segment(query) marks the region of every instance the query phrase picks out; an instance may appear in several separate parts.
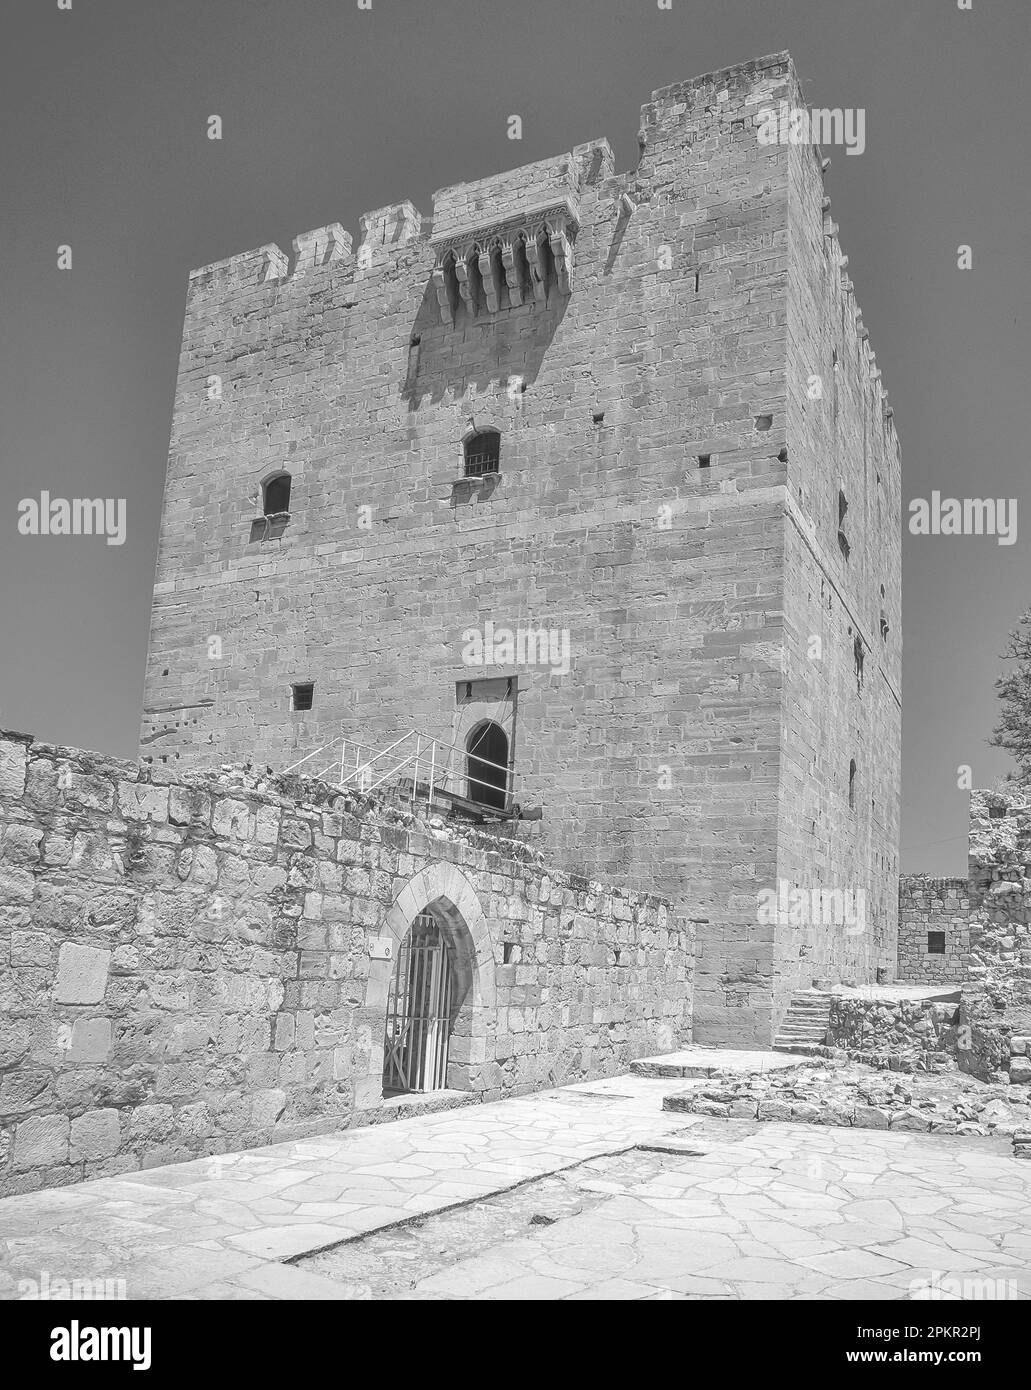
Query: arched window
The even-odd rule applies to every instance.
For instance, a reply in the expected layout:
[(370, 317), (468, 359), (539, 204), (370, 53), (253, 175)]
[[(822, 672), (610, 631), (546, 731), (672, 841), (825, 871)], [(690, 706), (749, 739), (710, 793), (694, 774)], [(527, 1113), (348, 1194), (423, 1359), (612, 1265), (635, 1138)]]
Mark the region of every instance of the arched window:
[(289, 507), (291, 487), (291, 477), (289, 473), (282, 472), (268, 479), (263, 485), (263, 512), (265, 516), (272, 516), (284, 514), (289, 512)]
[(476, 477), (499, 472), (500, 444), (500, 432), (490, 429), (476, 432), (466, 439), (464, 446), (464, 473), (466, 477)]
[(472, 731), (467, 741), (467, 797), (485, 806), (505, 809), (507, 802), (509, 745), (507, 736), (502, 728), (494, 722), (486, 721)]
[(850, 810), (854, 810), (856, 803), (855, 799), (857, 766), (855, 759), (851, 759), (849, 769), (849, 791), (848, 793)]

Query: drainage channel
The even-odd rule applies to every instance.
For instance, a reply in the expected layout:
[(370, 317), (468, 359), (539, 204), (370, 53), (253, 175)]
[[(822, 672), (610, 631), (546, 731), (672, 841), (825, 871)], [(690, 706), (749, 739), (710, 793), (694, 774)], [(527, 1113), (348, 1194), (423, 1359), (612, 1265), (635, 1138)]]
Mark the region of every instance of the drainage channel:
[(351, 1286), (351, 1297), (376, 1299), (394, 1297), (460, 1261), (490, 1252), (503, 1261), (505, 1243), (536, 1233), (541, 1228), (593, 1211), (614, 1196), (628, 1194), (668, 1170), (682, 1167), (686, 1152), (636, 1148), (617, 1154), (605, 1155), (475, 1201), (374, 1231), (325, 1250), (290, 1261), (297, 1267)]

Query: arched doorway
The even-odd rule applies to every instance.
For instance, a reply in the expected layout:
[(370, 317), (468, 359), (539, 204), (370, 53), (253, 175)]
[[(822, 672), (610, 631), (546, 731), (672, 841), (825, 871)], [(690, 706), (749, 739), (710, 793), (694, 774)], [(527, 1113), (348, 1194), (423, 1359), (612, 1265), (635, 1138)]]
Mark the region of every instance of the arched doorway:
[(509, 742), (505, 731), (493, 721), (485, 721), (472, 730), (467, 741), (467, 795), (469, 799), (494, 808), (505, 809), (507, 802)]
[(417, 915), (400, 946), (387, 1000), (383, 1080), (384, 1095), (441, 1090), (447, 1086), (448, 1055), (456, 1002), (456, 977), (454, 953), (444, 930), (430, 911), (423, 911)]
[(388, 1067), (386, 1053), (398, 1032), (393, 1021), (405, 1014), (395, 1004), (398, 983), (410, 989), (408, 975), (397, 971), (403, 945), (417, 919), (428, 913), (443, 936), (451, 969), (450, 1029), (447, 1033), (448, 1051), (444, 1083), (449, 1090), (482, 1091), (490, 1085), (483, 1065), (494, 1058), (496, 1025), (495, 943), (476, 889), (459, 865), (434, 861), (415, 873), (397, 892), (381, 926), (393, 949), (371, 960), (365, 995), (366, 1009), (381, 1020), (372, 1039), (369, 1071), (357, 1084), (356, 1092), (376, 1104), (384, 1094), (384, 1083), (399, 1079)]

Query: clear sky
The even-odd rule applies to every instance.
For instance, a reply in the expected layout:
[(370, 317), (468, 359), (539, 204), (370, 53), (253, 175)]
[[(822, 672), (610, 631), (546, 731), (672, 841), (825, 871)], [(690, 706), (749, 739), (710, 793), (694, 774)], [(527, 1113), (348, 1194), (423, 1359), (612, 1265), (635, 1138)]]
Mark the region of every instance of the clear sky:
[[(856, 157), (835, 150), (827, 179), (856, 291), (896, 413), (902, 444), (904, 497), (1015, 497), (1028, 532), (1029, 294), (1031, 290), (1031, 5), (1022, 0), (882, 0), (672, 0), (668, 11), (652, 0), (379, 0), (366, 12), (353, 0), (71, 0), (4, 0), (0, 34), (0, 633), (0, 726), (132, 758), (136, 751), (154, 561), (188, 269), (273, 240), (288, 251), (296, 233), (339, 220), (356, 238), (360, 213), (409, 198), (428, 216), (434, 189), (556, 154), (607, 135), (623, 170), (635, 163), (640, 107), (658, 87), (784, 48), (791, 50), (812, 105), (866, 109), (866, 152)], [(904, 870), (965, 873), (967, 795), (957, 788), (957, 766), (970, 764), (975, 785), (991, 784), (1010, 764), (986, 743), (996, 718), (995, 679), (1006, 634), (1031, 601), (1030, 551), (1022, 530), (1013, 546), (986, 536), (908, 536), (904, 540)], [(53, 496), (126, 498), (127, 541), (110, 547), (99, 537), (20, 537), (17, 502), (47, 489)], [(958, 245), (973, 247), (973, 269), (957, 269)], [(507, 139), (509, 115), (522, 116), (523, 141)], [(223, 140), (207, 139), (209, 115), (222, 116)], [(72, 269), (58, 271), (58, 246), (72, 246)]]

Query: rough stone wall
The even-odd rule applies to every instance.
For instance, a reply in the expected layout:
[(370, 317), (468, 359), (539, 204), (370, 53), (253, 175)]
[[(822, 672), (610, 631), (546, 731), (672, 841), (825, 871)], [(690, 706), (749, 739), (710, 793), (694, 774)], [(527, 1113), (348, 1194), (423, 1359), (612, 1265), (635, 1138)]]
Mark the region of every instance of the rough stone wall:
[(383, 1114), (382, 1069), (386, 1002), (393, 961), (372, 954), (384, 937), (396, 947), (414, 916), (431, 904), (454, 948), (461, 1003), (452, 1039), (447, 1085), (486, 1098), (625, 1069), (634, 1057), (669, 1049), (690, 1038), (691, 937), (659, 899), (615, 892), (549, 869), (530, 847), (415, 820), (405, 812), (285, 779), (264, 783), (241, 773), (176, 780), (168, 772), (0, 734), (0, 1196), (325, 1131)]
[(971, 792), (969, 854), (968, 859), (970, 906), (968, 982), (964, 984), (961, 1020), (964, 1028), (959, 1055), (961, 1068), (983, 1079), (1021, 1084), (1031, 1082), (1031, 835), (1031, 801), (1025, 788), (1002, 792), (975, 790)]
[[(901, 741), (901, 471), (899, 443), (831, 213), (821, 158), (842, 153), (802, 144), (789, 146), (789, 235), (786, 398), (787, 486), (785, 496), (785, 633), (778, 876), (794, 884), (865, 894), (865, 930), (844, 933), (840, 926), (806, 923), (779, 933), (777, 961), (777, 1009), (786, 1007), (791, 991), (813, 984), (875, 983), (878, 969), (891, 975), (896, 957)], [(839, 541), (839, 494), (848, 500), (843, 524), (848, 551)], [(796, 85), (789, 103), (806, 107), (804, 95)], [(855, 760), (856, 772), (850, 805), (850, 764)]]
[[(435, 195), (433, 238), (564, 196), (577, 211), (571, 290), (473, 316), (459, 300), (454, 323), (441, 321), (431, 241), (410, 203), (365, 215), (358, 255), (338, 226), (297, 239), (294, 265), (273, 245), (194, 272), (190, 281), (155, 590), (142, 739), (144, 755), (183, 769), (257, 755), (281, 768), (341, 732), (382, 745), (414, 727), (462, 743), (471, 717), (455, 693), (469, 678), (516, 677), (510, 712), (519, 801), (544, 805), (538, 833), (562, 869), (665, 892), (698, 927), (695, 1029), (700, 1042), (770, 1043), (774, 1028), (775, 928), (757, 922), (756, 897), (815, 848), (833, 876), (893, 855), (892, 726), (855, 720), (835, 691), (814, 686), (805, 719), (828, 747), (827, 786), (796, 756), (787, 794), (802, 780), (805, 827), (777, 819), (785, 716), (785, 611), (793, 528), (785, 514), (790, 226), (789, 148), (757, 143), (757, 113), (794, 89), (789, 57), (782, 53), (661, 90), (642, 111), (642, 161), (634, 172), (615, 176), (607, 142)], [(571, 668), (463, 663), (464, 634), (497, 624), (569, 634)], [(883, 765), (864, 769), (866, 795), (882, 809), (843, 816), (835, 728), (839, 722), (887, 742)], [(284, 467), (293, 477), (290, 520), (278, 539), (249, 541), (261, 480)], [(463, 435), (486, 425), (502, 431), (500, 475), (461, 482)], [(865, 972), (878, 951), (820, 939), (820, 969), (841, 976)], [(290, 683), (315, 681), (313, 711), (290, 712)], [(799, 986), (813, 974), (793, 939), (782, 951)], [(881, 677), (870, 669), (868, 706), (880, 698)], [(891, 936), (891, 904), (877, 930)], [(833, 831), (811, 830), (829, 812)], [(807, 628), (795, 613), (790, 640)]]
[(837, 997), (831, 1003), (829, 1042), (855, 1060), (890, 1070), (945, 1070), (955, 1067), (958, 1001), (885, 1000)]
[[(900, 982), (920, 984), (948, 983), (959, 984), (966, 978), (969, 944), (970, 902), (967, 879), (906, 875), (899, 879), (899, 910), (897, 978)], [(945, 954), (928, 953), (928, 934), (931, 930), (945, 932)]]

